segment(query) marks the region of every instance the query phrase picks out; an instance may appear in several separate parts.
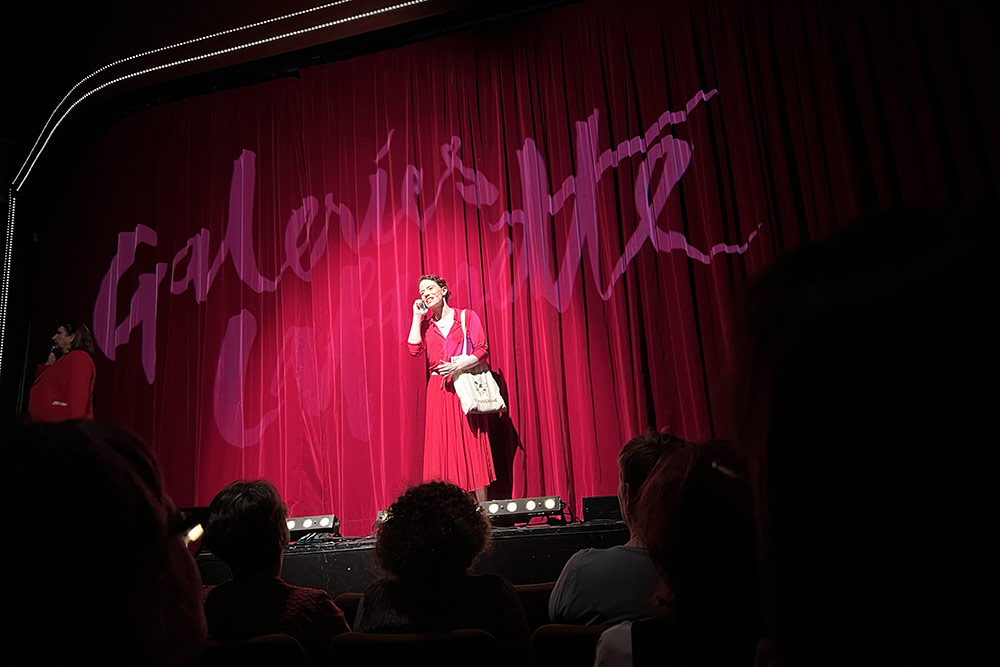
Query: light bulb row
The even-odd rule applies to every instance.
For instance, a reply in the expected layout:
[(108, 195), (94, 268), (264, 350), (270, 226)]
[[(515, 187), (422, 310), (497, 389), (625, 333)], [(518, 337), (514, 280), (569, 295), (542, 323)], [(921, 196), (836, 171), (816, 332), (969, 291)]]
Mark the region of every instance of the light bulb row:
[(4, 248), (3, 275), (0, 296), (0, 375), (2, 375), (3, 359), (3, 352), (5, 340), (5, 333), (8, 308), (8, 302), (10, 278), (12, 267), (12, 260), (16, 201), (14, 189), (9, 189), (8, 212), (6, 230), (6, 236)]
[(500, 501), (495, 501), (481, 504), (490, 515), (497, 514), (504, 510), (508, 513), (555, 511), (561, 508), (561, 503), (557, 497), (548, 497), (547, 498), (529, 499), (515, 499)]
[(286, 525), (289, 530), (317, 528), (328, 528), (333, 526), (335, 517), (331, 516), (322, 516), (318, 517), (290, 518), (286, 520)]

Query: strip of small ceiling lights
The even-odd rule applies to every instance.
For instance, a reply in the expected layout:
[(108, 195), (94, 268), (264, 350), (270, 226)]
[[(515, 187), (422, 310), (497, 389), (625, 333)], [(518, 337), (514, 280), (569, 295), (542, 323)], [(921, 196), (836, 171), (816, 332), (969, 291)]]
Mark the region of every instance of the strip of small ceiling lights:
[(73, 87), (55, 108), (14, 180), (14, 190), (19, 192), (56, 130), (75, 107), (94, 94), (120, 82), (154, 72), (270, 43), (343, 24), (425, 3), (430, 0), (410, 0), (320, 23), (316, 25), (273, 35), (241, 44), (141, 69), (115, 78), (93, 88), (76, 98), (62, 113), (53, 124), (52, 120), (80, 86), (106, 70), (147, 56), (199, 42), (282, 21), (350, 2), (352, 0), (340, 0), (312, 8), (253, 23), (151, 50), (116, 61), (97, 70), (83, 79)]

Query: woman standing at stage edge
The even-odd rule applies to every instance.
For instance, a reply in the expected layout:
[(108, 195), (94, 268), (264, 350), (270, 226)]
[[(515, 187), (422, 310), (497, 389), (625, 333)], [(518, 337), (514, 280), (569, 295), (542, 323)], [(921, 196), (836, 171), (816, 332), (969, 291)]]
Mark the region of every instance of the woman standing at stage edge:
[(94, 340), (87, 326), (68, 323), (59, 326), (52, 338), (53, 345), (45, 363), (38, 365), (29, 398), (29, 415), (33, 421), (53, 422), (74, 419), (93, 420), (93, 396), (95, 377), (95, 366), (91, 356), (94, 352)]
[[(448, 303), (450, 291), (445, 280), (438, 275), (428, 274), (418, 280), (419, 299), (414, 302), (412, 323), (407, 343), (410, 354), (415, 357), (425, 351), (429, 375), (427, 387), (423, 470), (424, 480), (443, 480), (475, 493), (479, 501), (486, 500), (486, 487), (496, 479), (488, 436), (486, 415), (464, 415), (452, 381), (454, 377), (485, 362), (488, 352), (484, 329), (477, 314), (470, 309), (454, 309)], [(465, 346), (461, 319), (464, 311), (468, 342)]]

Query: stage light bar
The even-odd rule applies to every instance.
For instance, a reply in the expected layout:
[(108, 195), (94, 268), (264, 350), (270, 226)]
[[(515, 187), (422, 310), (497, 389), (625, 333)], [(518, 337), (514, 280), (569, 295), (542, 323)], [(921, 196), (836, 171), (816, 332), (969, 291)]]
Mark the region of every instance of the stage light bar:
[(328, 515), (318, 515), (302, 517), (292, 517), (287, 519), (286, 524), (291, 534), (303, 534), (307, 532), (330, 533), (339, 537), (340, 520), (334, 514)]
[(564, 508), (561, 498), (557, 496), (538, 497), (485, 501), (480, 503), (482, 510), (491, 520), (521, 520), (526, 521), (535, 516), (561, 515)]

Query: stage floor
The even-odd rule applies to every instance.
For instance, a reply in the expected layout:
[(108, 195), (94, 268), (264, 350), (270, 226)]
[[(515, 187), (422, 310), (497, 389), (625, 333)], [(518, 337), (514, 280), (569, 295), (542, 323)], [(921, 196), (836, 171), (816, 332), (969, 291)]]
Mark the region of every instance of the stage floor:
[[(630, 538), (624, 522), (605, 520), (559, 526), (539, 525), (505, 528), (494, 528), (492, 544), (473, 570), (477, 573), (496, 573), (513, 584), (523, 584), (549, 582), (557, 579), (566, 561), (578, 550), (588, 548), (603, 548), (623, 544)], [(308, 544), (292, 544), (285, 553), (282, 577), (290, 584), (326, 590), (332, 597), (344, 592), (362, 592), (376, 577), (372, 563), (373, 537), (341, 538), (331, 542)], [(196, 559), (205, 585), (218, 585), (230, 577), (229, 568), (210, 552), (202, 551)]]

